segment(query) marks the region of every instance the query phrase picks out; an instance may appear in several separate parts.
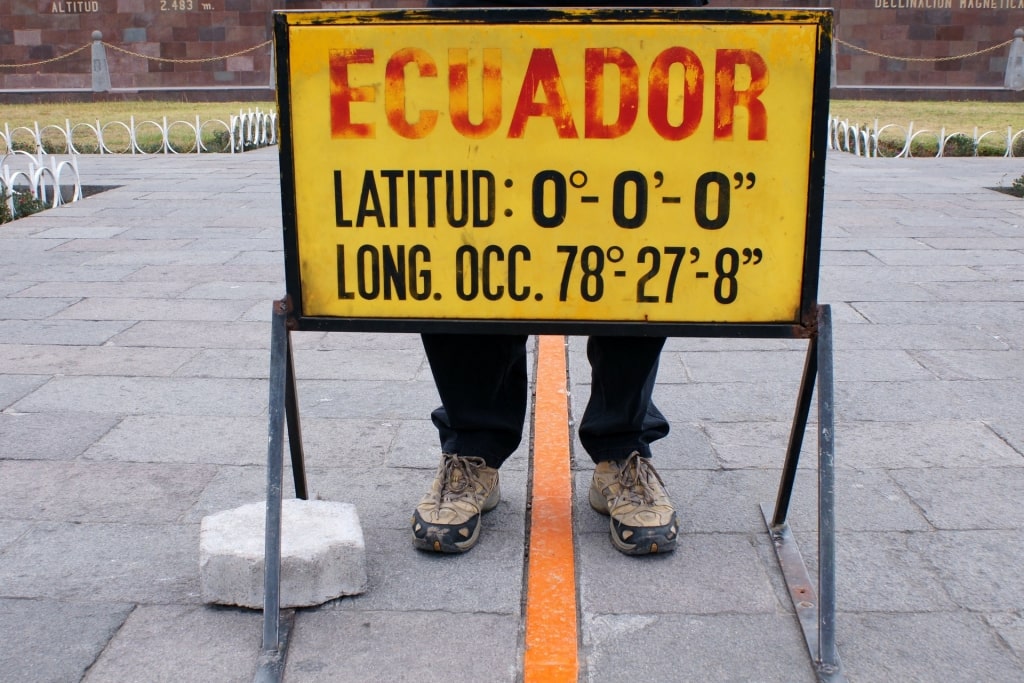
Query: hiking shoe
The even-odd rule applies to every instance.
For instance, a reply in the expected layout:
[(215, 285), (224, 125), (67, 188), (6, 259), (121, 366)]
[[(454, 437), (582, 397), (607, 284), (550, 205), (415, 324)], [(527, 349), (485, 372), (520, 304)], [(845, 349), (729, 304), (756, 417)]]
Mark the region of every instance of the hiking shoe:
[(413, 543), (418, 549), (446, 553), (460, 553), (469, 550), (479, 539), (481, 514), (494, 508), (500, 500), (498, 480), (498, 470), (487, 466), (482, 458), (443, 454), (430, 490), (416, 507), (412, 517)]
[(635, 451), (622, 463), (611, 461), (597, 463), (589, 493), (590, 504), (595, 510), (610, 517), (611, 540), (616, 549), (626, 554), (635, 555), (670, 552), (675, 549), (678, 532), (678, 523), (674, 508), (666, 492), (662, 481), (647, 457), (643, 458)]

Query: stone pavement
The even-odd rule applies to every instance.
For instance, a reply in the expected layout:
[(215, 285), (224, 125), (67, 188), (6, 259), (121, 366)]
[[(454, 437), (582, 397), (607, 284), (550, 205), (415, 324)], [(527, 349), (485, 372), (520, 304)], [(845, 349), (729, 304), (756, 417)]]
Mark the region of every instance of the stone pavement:
[[(283, 295), (277, 154), (270, 149), (238, 155), (81, 158), (84, 183), (120, 187), (0, 228), (0, 640), (0, 679), (12, 681), (251, 681), (262, 634), (259, 612), (204, 606), (199, 599), (198, 532), (203, 515), (264, 498), (270, 301)], [(1019, 159), (868, 160), (834, 153), (828, 163), (821, 301), (833, 305), (836, 355), (839, 651), (852, 681), (1024, 681), (1024, 297), (1024, 200), (991, 191), (1024, 173)], [(675, 339), (667, 347), (655, 397), (675, 428), (655, 449), (661, 471), (680, 509), (684, 535), (673, 556), (631, 559), (612, 550), (603, 520), (585, 502), (590, 463), (578, 445), (574, 455), (582, 681), (812, 681), (814, 677), (757, 505), (773, 499), (806, 344), (795, 341)], [(522, 608), (529, 438), (502, 472), (504, 500), (486, 519), (482, 542), (466, 556), (442, 557), (416, 552), (409, 543), (408, 517), (435, 469), (438, 453), (428, 414), (438, 401), (416, 336), (399, 334), (296, 333), (296, 360), (310, 487), (320, 498), (357, 504), (367, 538), (369, 592), (298, 613), (287, 666), (287, 681), (514, 681), (521, 676)], [(808, 561), (814, 561), (814, 438), (808, 439), (790, 520)], [(569, 340), (573, 414), (578, 416), (588, 388), (582, 339)]]

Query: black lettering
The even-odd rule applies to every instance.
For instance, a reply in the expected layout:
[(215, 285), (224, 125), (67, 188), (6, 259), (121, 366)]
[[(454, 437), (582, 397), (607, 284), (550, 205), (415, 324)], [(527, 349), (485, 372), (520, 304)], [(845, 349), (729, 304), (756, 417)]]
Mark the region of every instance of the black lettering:
[(408, 218), (408, 227), (416, 227), (416, 204), (415, 179), (416, 175), (414, 170), (408, 170), (406, 175), (407, 181)]
[(660, 270), (660, 263), (661, 259), (659, 251), (655, 247), (649, 246), (645, 246), (638, 251), (637, 264), (645, 264), (650, 258), (651, 266), (645, 274), (641, 276), (637, 283), (637, 295), (636, 299), (638, 303), (655, 303), (659, 301), (657, 295), (650, 295), (646, 293), (646, 286), (657, 274)]
[(467, 301), (471, 301), (476, 298), (479, 292), (478, 280), (479, 266), (478, 253), (476, 249), (469, 245), (463, 245), (456, 251), (456, 292), (460, 299)]
[(678, 247), (666, 246), (663, 252), (668, 256), (674, 257), (666, 290), (666, 303), (672, 303), (674, 299), (674, 292), (678, 274), (686, 255), (686, 247), (682, 246)]
[(428, 170), (419, 172), (420, 177), (426, 179), (427, 222), (427, 226), (431, 228), (436, 227), (436, 180), (441, 177), (442, 173), (440, 170)]
[[(495, 193), (495, 178), (491, 172), (473, 170), (473, 199), (474, 227), (488, 227), (493, 224), (495, 217), (496, 198)], [(486, 198), (486, 215), (481, 211), (483, 203), (481, 199), (482, 195)], [(481, 184), (486, 184), (486, 193), (481, 188)]]
[[(380, 264), (379, 253), (375, 247), (368, 245), (364, 245), (357, 251), (357, 274), (358, 290), (361, 298), (371, 300), (376, 299), (380, 293)], [(367, 257), (369, 257), (369, 264), (367, 264)]]
[(489, 245), (484, 249), (482, 267), (482, 280), (484, 297), (490, 301), (496, 301), (501, 298), (504, 292), (504, 287), (500, 285), (492, 289), (491, 284), (492, 262), (496, 261), (500, 263), (504, 262), (504, 253), (502, 249), (495, 245)]
[[(616, 225), (623, 228), (630, 229), (638, 228), (646, 222), (648, 202), (648, 182), (642, 173), (635, 171), (625, 171), (616, 176), (613, 186), (613, 215)], [(634, 184), (634, 204), (631, 216), (626, 213), (626, 189), (629, 184)]]
[[(386, 245), (382, 248), (383, 258), (383, 277), (384, 299), (389, 300), (396, 298), (400, 300), (406, 300), (405, 246), (401, 245), (396, 246), (397, 254), (392, 252), (391, 246)], [(394, 288), (394, 298), (392, 288)]]
[[(535, 223), (541, 227), (552, 228), (560, 226), (565, 221), (567, 205), (567, 189), (565, 176), (554, 170), (540, 171), (535, 177), (532, 186), (532, 212)], [(552, 184), (554, 204), (552, 212), (546, 211), (545, 202), (545, 188), (548, 183)]]
[(462, 213), (458, 216), (455, 215), (456, 207), (456, 192), (454, 176), (454, 171), (445, 171), (446, 191), (446, 203), (448, 224), (454, 227), (463, 227), (468, 223), (469, 203), (469, 172), (463, 169), (459, 174), (461, 185), (461, 201), (460, 208)]
[[(726, 176), (719, 172), (710, 171), (703, 174), (699, 177), (696, 184), (694, 200), (695, 219), (699, 226), (704, 229), (713, 230), (721, 228), (728, 222), (730, 214), (730, 192), (731, 184)], [(708, 189), (711, 184), (717, 185), (717, 198), (714, 217), (709, 216)]]
[(530, 251), (525, 245), (516, 245), (510, 248), (508, 255), (508, 290), (510, 298), (515, 301), (523, 301), (527, 299), (530, 293), (530, 286), (524, 286), (521, 290), (517, 288), (517, 264), (521, 258), (524, 261), (530, 261)]
[(397, 186), (399, 178), (403, 176), (403, 171), (399, 170), (383, 170), (380, 175), (388, 180), (389, 227), (397, 227), (398, 223), (398, 199), (397, 201), (398, 190)]
[(423, 245), (413, 245), (409, 251), (410, 293), (413, 299), (419, 301), (426, 300), (431, 292), (431, 271), (427, 268), (419, 268), (420, 261), (427, 264), (431, 261), (429, 249)]
[(334, 183), (336, 227), (352, 227), (352, 220), (344, 217), (342, 193), (342, 172), (338, 170), (333, 171)]
[(344, 250), (344, 245), (337, 245), (337, 272), (338, 298), (342, 300), (350, 300), (354, 298), (354, 294), (347, 289)]
[(363, 184), (359, 202), (359, 208), (356, 221), (356, 227), (364, 227), (366, 218), (371, 217), (376, 218), (378, 227), (385, 227), (384, 218), (379, 195), (376, 185), (373, 172), (368, 170), (364, 174)]

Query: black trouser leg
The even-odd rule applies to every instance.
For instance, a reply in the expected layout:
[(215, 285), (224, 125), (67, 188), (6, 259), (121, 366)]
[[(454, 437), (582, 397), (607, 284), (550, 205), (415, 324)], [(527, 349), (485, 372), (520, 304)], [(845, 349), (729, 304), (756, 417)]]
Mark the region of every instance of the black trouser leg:
[(497, 468), (518, 446), (521, 440), (526, 411), (528, 383), (526, 356), (526, 335), (422, 334), (422, 340), (442, 404), (430, 416), (439, 433), (442, 451), (468, 457), (482, 457), (489, 467)]
[(591, 337), (588, 341), (587, 351), (592, 370), (591, 395), (579, 427), (579, 435), (584, 448), (595, 462), (611, 460), (623, 461), (634, 451), (639, 451), (642, 457), (651, 457), (650, 443), (667, 435), (670, 426), (652, 400), (660, 353), (665, 341), (664, 337)]

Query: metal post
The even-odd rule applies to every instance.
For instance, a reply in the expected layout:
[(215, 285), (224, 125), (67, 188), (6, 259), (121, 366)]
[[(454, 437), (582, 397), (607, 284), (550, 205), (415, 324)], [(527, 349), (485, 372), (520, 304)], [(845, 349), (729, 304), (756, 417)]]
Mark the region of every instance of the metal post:
[(819, 614), (818, 634), (820, 667), (823, 672), (830, 675), (841, 670), (835, 640), (836, 589), (835, 584), (835, 536), (834, 433), (834, 395), (831, 314), (829, 306), (825, 305), (819, 308), (818, 341), (820, 359), (818, 391), (818, 496)]
[(104, 46), (102, 42), (102, 34), (99, 30), (92, 33), (91, 60), (92, 84), (92, 91), (97, 92), (108, 92), (112, 90), (111, 80), (109, 68)]
[(280, 643), (280, 584), (283, 453), (283, 444), (288, 344), (288, 337), (285, 321), (285, 306), (283, 301), (276, 301), (274, 305), (271, 339), (270, 385), (267, 472), (266, 524), (265, 546), (264, 613), (262, 647), (264, 651), (278, 650)]
[[(287, 298), (273, 302), (270, 369), (266, 516), (264, 570), (264, 604), (262, 645), (254, 679), (255, 683), (275, 683), (283, 679), (288, 643), (294, 619), (294, 610), (281, 610), (280, 605), (283, 481), (283, 440), (286, 420), (290, 431), (293, 468), (298, 444), (299, 470), (302, 476), (301, 492), (305, 495), (305, 480), (301, 457), (301, 437), (298, 430), (298, 416), (295, 407), (295, 392), (290, 333), (287, 327), (288, 302)], [(299, 493), (299, 475), (296, 473), (296, 488)], [(293, 433), (291, 421), (295, 422)]]
[(1004, 85), (1007, 89), (1018, 90), (1016, 91), (1024, 90), (1024, 29), (1018, 27), (1014, 32), (1014, 38), (1009, 50), (1004, 79)]
[(270, 50), (269, 75), (269, 87), (276, 90), (277, 83), (276, 72), (276, 54), (275, 45), (271, 43)]

